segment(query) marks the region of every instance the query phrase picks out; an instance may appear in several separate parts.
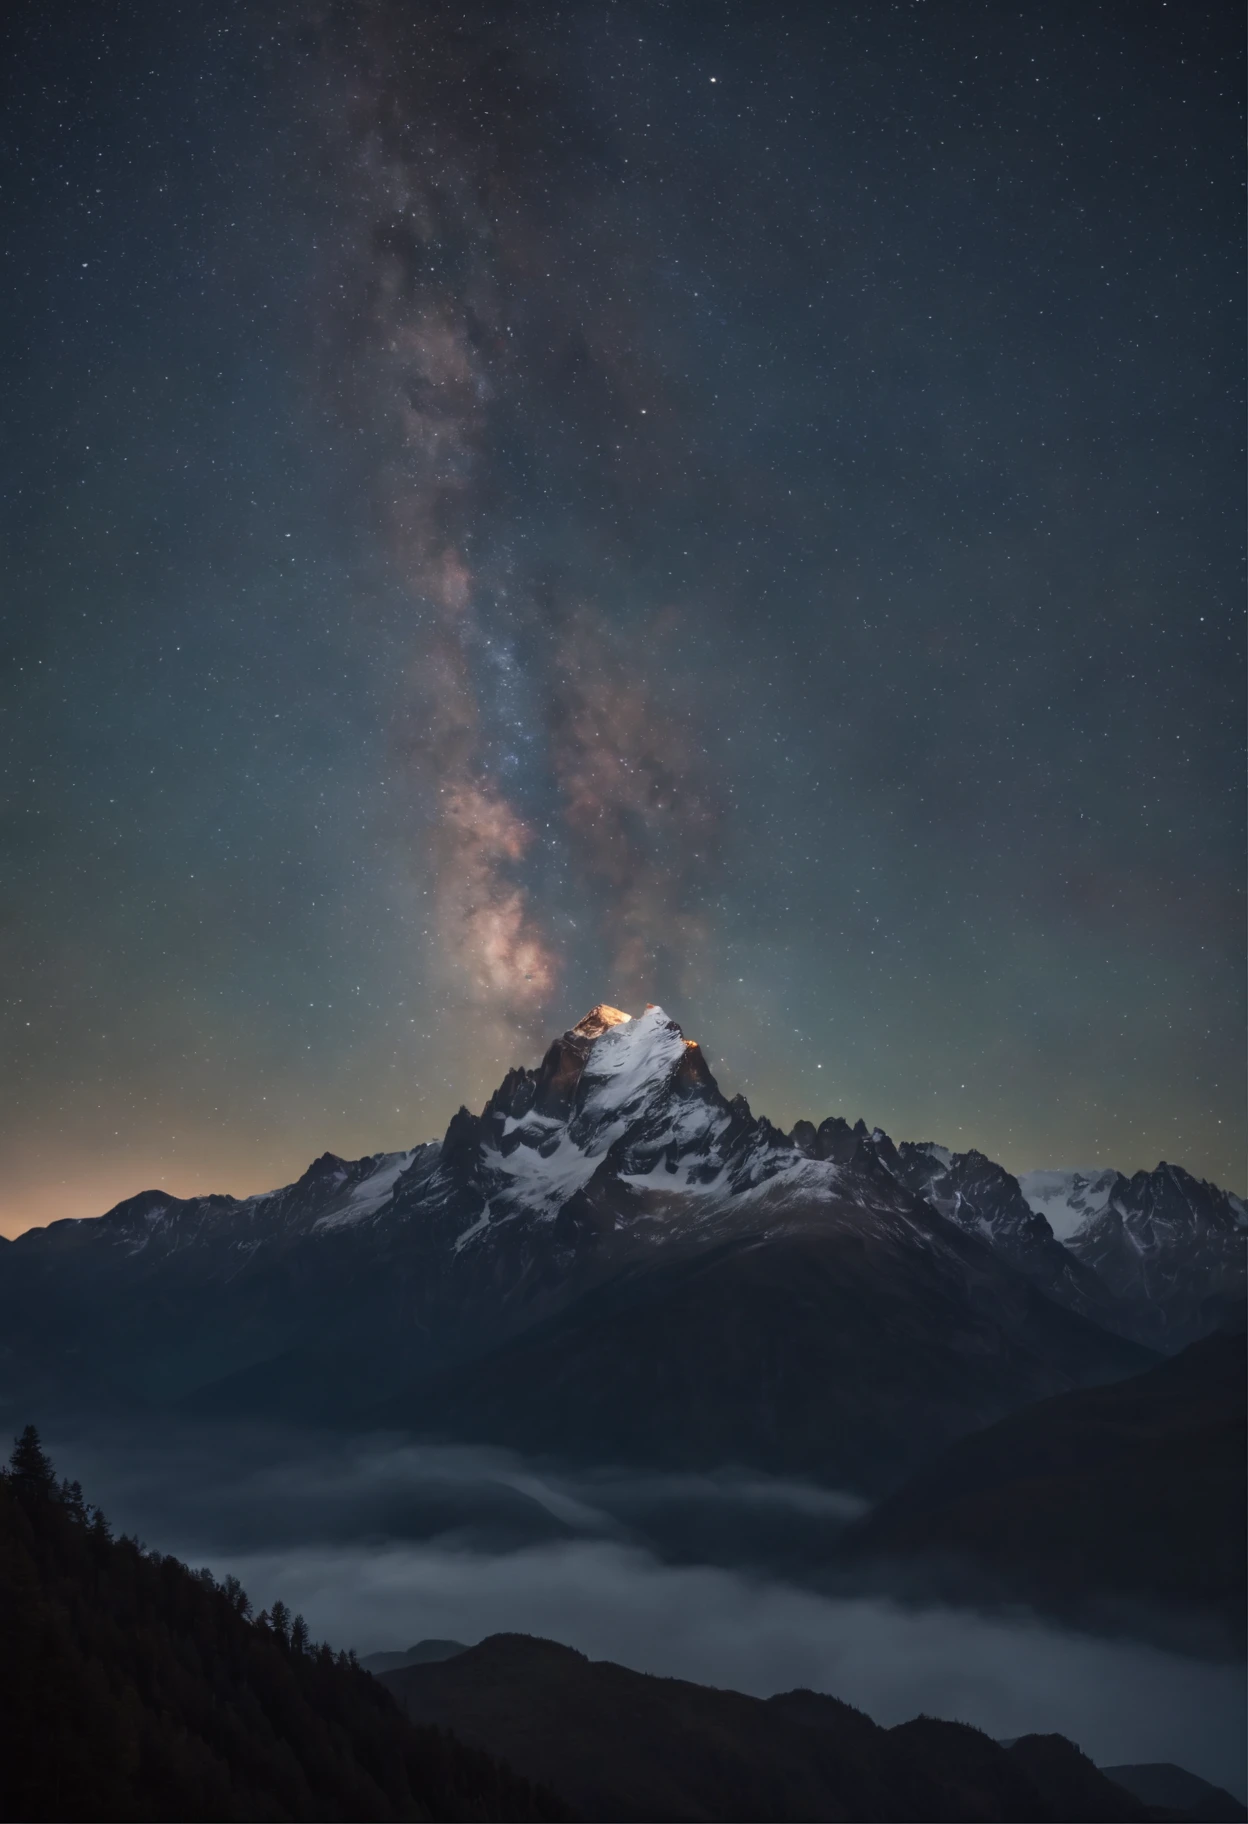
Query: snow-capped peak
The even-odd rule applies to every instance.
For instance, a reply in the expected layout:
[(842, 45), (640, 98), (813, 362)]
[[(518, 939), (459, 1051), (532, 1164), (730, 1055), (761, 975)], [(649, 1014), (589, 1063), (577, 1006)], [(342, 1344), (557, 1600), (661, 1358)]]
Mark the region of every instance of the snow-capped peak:
[(565, 1112), (549, 1112), (535, 1103), (538, 1079), (521, 1072), (508, 1080), (511, 1089), (493, 1115), (486, 1111), (481, 1158), (486, 1175), (482, 1187), (493, 1201), (496, 1220), (518, 1207), (547, 1219), (587, 1183), (614, 1143), (641, 1124), (651, 1125), (670, 1099), (675, 1073), (693, 1049), (661, 1007), (650, 1005), (636, 1018), (601, 1004), (550, 1049), (543, 1070), (565, 1083)]
[(658, 1005), (649, 1005), (635, 1021), (625, 1015), (605, 1029), (596, 1041), (586, 1063), (582, 1083), (581, 1117), (595, 1126), (607, 1122), (634, 1120), (657, 1091), (665, 1089), (688, 1046), (679, 1027)]
[(612, 1027), (621, 1024), (631, 1022), (632, 1016), (619, 1009), (604, 1003), (599, 1003), (580, 1021), (571, 1030), (575, 1035), (591, 1040), (596, 1040)]
[(262, 1196), (178, 1199), (161, 1190), (143, 1192), (96, 1221), (31, 1232), (14, 1244), (18, 1261), (62, 1248), (155, 1271), (167, 1255), (222, 1283), (311, 1243), (331, 1265), (372, 1257), (424, 1288), (444, 1273), (488, 1302), (496, 1293), (515, 1310), (547, 1310), (565, 1283), (587, 1284), (612, 1263), (670, 1245), (685, 1247), (710, 1234), (755, 1234), (775, 1223), (833, 1220), (914, 1233), (925, 1247), (961, 1246), (956, 1229), (985, 1243), (1057, 1301), (1108, 1327), (1169, 1348), (1205, 1333), (1242, 1304), (1244, 1202), (1168, 1164), (1127, 1178), (1112, 1171), (1040, 1171), (1017, 1178), (976, 1150), (958, 1154), (932, 1141), (895, 1144), (883, 1130), (833, 1117), (780, 1132), (739, 1096), (726, 1100), (699, 1049), (659, 1005), (634, 1015), (601, 1003), (551, 1043), (538, 1066), (511, 1069), (479, 1114), (460, 1108), (439, 1143), (351, 1161), (325, 1152), (294, 1183)]

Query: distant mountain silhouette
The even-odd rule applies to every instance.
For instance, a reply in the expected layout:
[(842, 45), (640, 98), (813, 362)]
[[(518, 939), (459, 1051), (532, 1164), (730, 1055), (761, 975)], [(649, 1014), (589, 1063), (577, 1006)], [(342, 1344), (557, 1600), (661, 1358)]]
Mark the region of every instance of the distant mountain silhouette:
[(841, 1537), (841, 1552), (923, 1561), (954, 1590), (966, 1565), (991, 1573), (1009, 1590), (1049, 1606), (1113, 1599), (1154, 1602), (1205, 1617), (1242, 1647), (1248, 1580), (1246, 1573), (1248, 1421), (1245, 1387), (1248, 1347), (1243, 1333), (1209, 1337), (1137, 1377), (1044, 1400), (948, 1447)]
[(1118, 1764), (1101, 1770), (1110, 1778), (1147, 1804), (1169, 1808), (1172, 1813), (1190, 1818), (1194, 1824), (1246, 1824), (1248, 1809), (1230, 1793), (1171, 1763)]
[(405, 1666), (441, 1662), (469, 1649), (464, 1643), (447, 1640), (425, 1639), (404, 1651), (380, 1651), (362, 1657), (360, 1663), (364, 1669), (375, 1674), (399, 1669)]
[(530, 1777), (559, 1785), (578, 1818), (589, 1820), (840, 1820), (1028, 1820), (1136, 1820), (1159, 1815), (1106, 1777), (1064, 1737), (1028, 1736), (1006, 1749), (969, 1725), (923, 1718), (885, 1730), (861, 1712), (831, 1697), (804, 1690), (765, 1699), (632, 1671), (532, 1636), (496, 1635), (449, 1661), (386, 1673), (383, 1679), (415, 1721), (445, 1727), (503, 1757)]

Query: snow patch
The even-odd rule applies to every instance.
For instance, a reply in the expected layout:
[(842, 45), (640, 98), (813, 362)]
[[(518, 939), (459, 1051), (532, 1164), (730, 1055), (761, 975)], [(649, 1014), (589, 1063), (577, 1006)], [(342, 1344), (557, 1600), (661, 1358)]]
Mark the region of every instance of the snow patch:
[(635, 1189), (652, 1189), (704, 1195), (720, 1194), (725, 1190), (723, 1165), (717, 1165), (713, 1177), (705, 1180), (692, 1176), (687, 1164), (673, 1171), (669, 1170), (664, 1159), (660, 1159), (645, 1173), (621, 1173), (619, 1181)]
[(414, 1158), (417, 1148), (399, 1154), (383, 1156), (383, 1162), (372, 1174), (353, 1189), (350, 1199), (351, 1204), (357, 1209), (366, 1204), (376, 1207), (390, 1195), (398, 1178), (408, 1167)]
[(489, 1226), (491, 1219), (491, 1208), (489, 1199), (487, 1199), (480, 1215), (474, 1223), (460, 1233), (453, 1244), (452, 1251), (457, 1256), (471, 1240)]
[(382, 1156), (376, 1168), (351, 1190), (345, 1205), (322, 1216), (313, 1225), (313, 1231), (337, 1229), (360, 1221), (377, 1211), (389, 1198), (398, 1179), (414, 1159), (417, 1148), (407, 1152)]
[(592, 1152), (579, 1146), (565, 1134), (552, 1152), (544, 1156), (534, 1149), (522, 1144), (506, 1155), (491, 1147), (483, 1153), (483, 1163), (486, 1168), (509, 1179), (511, 1193), (540, 1216), (549, 1218), (589, 1180), (599, 1161), (600, 1154), (616, 1135), (611, 1129), (605, 1144)]
[(501, 1129), (504, 1139), (519, 1130), (527, 1130), (542, 1127), (553, 1130), (562, 1126), (563, 1122), (557, 1117), (542, 1115), (531, 1111), (528, 1115), (517, 1117), (506, 1116)]
[(1025, 1200), (1031, 1210), (1047, 1219), (1056, 1239), (1064, 1242), (1070, 1240), (1108, 1207), (1119, 1175), (1114, 1169), (1083, 1168), (1062, 1170), (1037, 1170), (1019, 1175), (1018, 1181)]
[[(596, 1039), (584, 1070), (585, 1100), (567, 1129), (557, 1119), (530, 1116), (504, 1122), (504, 1136), (521, 1129), (521, 1144), (505, 1154), (492, 1147), (482, 1155), (485, 1167), (507, 1182), (506, 1201), (516, 1200), (542, 1220), (551, 1220), (568, 1199), (585, 1186), (612, 1145), (667, 1094), (671, 1079), (686, 1050), (683, 1036), (661, 1007), (653, 1006), (636, 1019), (614, 1023)], [(728, 1124), (728, 1117), (697, 1098), (671, 1106), (667, 1131), (657, 1145), (675, 1144), (682, 1154), (696, 1148), (673, 1175), (659, 1159), (651, 1170), (624, 1181), (702, 1190), (708, 1187), (693, 1176), (700, 1167), (721, 1165), (710, 1153), (714, 1140)], [(562, 1133), (552, 1149), (543, 1128)], [(527, 1132), (535, 1130), (536, 1146), (525, 1143)]]
[(612, 1027), (596, 1041), (585, 1068), (585, 1080), (593, 1085), (583, 1105), (583, 1115), (598, 1118), (609, 1115), (618, 1119), (633, 1118), (649, 1095), (664, 1088), (685, 1052), (684, 1036), (660, 1006), (652, 1006), (636, 1019)]

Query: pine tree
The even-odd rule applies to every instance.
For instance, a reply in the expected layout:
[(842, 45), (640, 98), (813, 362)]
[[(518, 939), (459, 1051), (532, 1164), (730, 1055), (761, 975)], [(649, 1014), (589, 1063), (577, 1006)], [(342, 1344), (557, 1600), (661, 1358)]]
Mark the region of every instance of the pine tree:
[(29, 1423), (16, 1441), (10, 1460), (9, 1475), (16, 1490), (24, 1496), (51, 1499), (57, 1495), (57, 1481), (54, 1469), (42, 1447), (36, 1427)]
[(59, 1500), (76, 1521), (85, 1522), (87, 1515), (81, 1485), (76, 1479), (72, 1481), (62, 1479), (59, 1490)]
[(231, 1607), (241, 1616), (245, 1618), (251, 1616), (252, 1606), (246, 1591), (237, 1577), (232, 1574), (227, 1574), (220, 1587)]

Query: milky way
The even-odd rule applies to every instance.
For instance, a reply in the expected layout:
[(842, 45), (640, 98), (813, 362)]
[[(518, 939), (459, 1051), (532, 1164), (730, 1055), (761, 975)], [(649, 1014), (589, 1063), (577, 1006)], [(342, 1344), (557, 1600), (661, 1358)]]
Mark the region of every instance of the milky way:
[[(413, 606), (411, 696), (403, 717), (404, 761), (417, 771), (436, 886), (428, 976), (479, 1020), (538, 1039), (562, 988), (561, 954), (578, 921), (601, 939), (599, 967), (611, 993), (643, 1000), (662, 972), (683, 986), (686, 959), (709, 935), (704, 906), (714, 834), (688, 719), (656, 701), (649, 676), (662, 653), (663, 598), (644, 585), (625, 627), (604, 611), (596, 563), (568, 554), (563, 528), (538, 541), (527, 528), (550, 502), (609, 557), (600, 522), (621, 512), (621, 495), (636, 483), (636, 455), (613, 459), (651, 412), (658, 423), (668, 386), (644, 356), (644, 331), (618, 247), (594, 244), (622, 179), (619, 154), (575, 98), (575, 69), (552, 77), (580, 27), (619, 59), (619, 35), (591, 13), (380, 7), (352, 12), (323, 45), (329, 92), (340, 82), (350, 138), (335, 141), (357, 226), (334, 301), (329, 377), (356, 424), (377, 439), (376, 504), (396, 572)], [(553, 418), (571, 420), (575, 466), (597, 468), (591, 496), (563, 458), (537, 448)], [(524, 864), (537, 844), (554, 851), (561, 892)], [(568, 283), (569, 248), (587, 275)], [(566, 902), (562, 929), (551, 900)], [(610, 554), (627, 567), (628, 545)]]
[(208, 0), (188, 16), (22, 5), (8, 28), (6, 411), (5, 1041), (4, 1226), (98, 1210), (142, 1185), (250, 1191), (290, 1176), (326, 1147), (351, 1155), (421, 1140), (594, 1002), (662, 1001), (704, 1045), (725, 1084), (780, 1121), (836, 1112), (1033, 1166), (1179, 1163), (1243, 1189), (1241, 398), (1239, 31), (1222, 9), (1135, 1), (1078, 8), (650, 4), (234, 6)]

